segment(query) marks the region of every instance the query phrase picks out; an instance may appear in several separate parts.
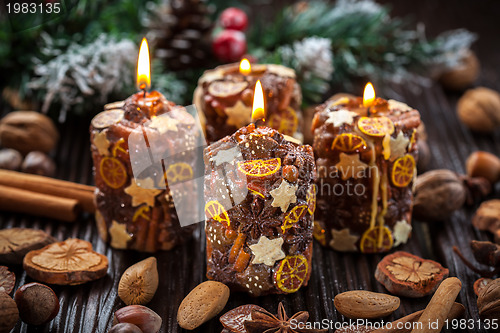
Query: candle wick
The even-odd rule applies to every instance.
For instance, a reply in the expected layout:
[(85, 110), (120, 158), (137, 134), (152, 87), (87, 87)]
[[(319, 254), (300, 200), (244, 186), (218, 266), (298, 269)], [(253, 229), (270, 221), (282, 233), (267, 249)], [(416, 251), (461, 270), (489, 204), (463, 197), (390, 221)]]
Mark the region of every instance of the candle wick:
[(146, 98), (146, 89), (143, 89), (143, 98)]

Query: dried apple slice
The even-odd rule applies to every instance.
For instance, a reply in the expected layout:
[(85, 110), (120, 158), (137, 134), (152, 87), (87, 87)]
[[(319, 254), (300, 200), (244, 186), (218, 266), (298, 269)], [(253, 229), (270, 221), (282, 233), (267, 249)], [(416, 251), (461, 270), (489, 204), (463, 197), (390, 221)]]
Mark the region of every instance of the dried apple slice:
[(23, 262), (23, 266), (27, 274), (34, 279), (48, 284), (67, 285), (77, 285), (98, 279), (106, 275), (108, 267), (108, 260), (106, 256), (93, 251), (91, 243), (80, 239), (73, 238), (62, 242), (59, 242), (48, 245), (41, 249), (29, 252), (25, 257)]
[(57, 240), (41, 230), (25, 228), (12, 228), (0, 230), (0, 263), (13, 264), (21, 264), (25, 255), (30, 251), (38, 249), (56, 241)]
[(208, 91), (211, 95), (216, 97), (223, 98), (236, 95), (240, 93), (248, 86), (248, 82), (243, 82), (221, 81), (216, 81), (211, 83), (208, 89)]

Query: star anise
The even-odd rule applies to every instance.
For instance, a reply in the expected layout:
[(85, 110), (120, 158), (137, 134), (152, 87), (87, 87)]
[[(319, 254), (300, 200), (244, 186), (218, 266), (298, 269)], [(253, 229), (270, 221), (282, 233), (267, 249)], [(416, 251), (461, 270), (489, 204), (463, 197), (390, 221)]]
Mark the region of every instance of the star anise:
[(247, 208), (243, 205), (239, 207), (241, 216), (245, 217), (244, 221), (240, 225), (239, 232), (247, 234), (253, 239), (257, 239), (262, 235), (270, 237), (274, 235), (275, 228), (281, 227), (282, 222), (280, 218), (275, 216), (276, 208), (272, 207), (268, 203), (263, 207), (260, 199), (254, 199), (251, 205), (251, 209)]
[(245, 321), (244, 325), (247, 333), (316, 333), (327, 332), (327, 330), (308, 328), (307, 329), (305, 324), (309, 316), (308, 311), (302, 311), (297, 313), (291, 317), (287, 316), (283, 305), (280, 301), (277, 317), (265, 310), (252, 310), (252, 320)]
[(214, 249), (212, 253), (212, 257), (211, 264), (209, 262), (207, 269), (207, 277), (214, 280), (219, 281), (234, 281), (234, 270), (232, 269), (232, 265), (229, 265), (228, 260), (228, 255), (219, 251)]

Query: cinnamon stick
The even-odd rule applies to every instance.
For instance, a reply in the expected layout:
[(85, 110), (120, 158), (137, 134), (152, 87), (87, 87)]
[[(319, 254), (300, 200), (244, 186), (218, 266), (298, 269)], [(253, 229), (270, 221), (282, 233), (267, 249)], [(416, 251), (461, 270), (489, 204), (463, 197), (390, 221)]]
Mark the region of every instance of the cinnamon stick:
[[(392, 322), (391, 324), (375, 330), (370, 333), (410, 333), (414, 325), (410, 325), (405, 323), (412, 323), (418, 321), (424, 311), (425, 310), (421, 310), (410, 314), (397, 320)], [(448, 320), (452, 320), (457, 318), (463, 315), (465, 308), (462, 304), (455, 302), (452, 307), (447, 317)]]
[(416, 325), (414, 329), (410, 332), (415, 333), (429, 333), (440, 332), (457, 296), (461, 290), (462, 284), (460, 280), (454, 276), (446, 279), (442, 282), (425, 309), (418, 321), (422, 325)]
[(29, 191), (22, 189), (0, 185), (0, 210), (31, 214), (66, 221), (74, 221), (79, 213), (80, 207), (78, 201), (74, 199), (64, 198), (59, 197), (46, 194)]
[(6, 170), (0, 170), (0, 185), (2, 185), (50, 195), (70, 199), (74, 199), (78, 201), (85, 212), (95, 213), (95, 206), (93, 200), (95, 187), (91, 186), (42, 176), (29, 174)]

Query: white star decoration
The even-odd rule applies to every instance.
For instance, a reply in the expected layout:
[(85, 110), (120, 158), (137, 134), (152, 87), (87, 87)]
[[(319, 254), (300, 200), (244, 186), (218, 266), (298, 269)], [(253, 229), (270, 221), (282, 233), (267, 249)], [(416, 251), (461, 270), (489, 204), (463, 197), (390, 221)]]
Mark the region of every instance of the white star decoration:
[(339, 153), (340, 160), (335, 166), (341, 174), (343, 180), (348, 180), (346, 179), (352, 178), (356, 179), (361, 178), (365, 176), (364, 170), (369, 167), (367, 164), (361, 161), (358, 154), (349, 155), (344, 153)]
[(96, 133), (94, 137), (94, 144), (98, 150), (101, 155), (108, 156), (109, 154), (109, 149), (110, 143), (107, 139), (106, 135), (106, 131), (101, 131), (103, 132)]
[(227, 120), (227, 124), (232, 125), (239, 128), (248, 124), (251, 120), (251, 108), (247, 106), (239, 99), (234, 106), (225, 108), (225, 112), (228, 116)]
[(399, 157), (403, 156), (406, 152), (406, 150), (410, 141), (409, 139), (404, 136), (403, 131), (400, 131), (397, 136), (396, 139), (390, 138), (390, 160), (392, 161)]
[(393, 246), (395, 247), (401, 244), (406, 244), (409, 238), (410, 232), (411, 234), (412, 229), (411, 225), (404, 220), (402, 220), (397, 222), (394, 228), (393, 236), (394, 238), (394, 244)]
[(161, 134), (163, 134), (170, 130), (171, 131), (178, 131), (177, 126), (178, 123), (179, 125), (179, 120), (172, 118), (171, 118), (165, 114), (162, 115), (154, 117), (153, 118), (149, 124), (148, 127), (157, 129), (160, 133)]
[(251, 264), (260, 264), (262, 263), (268, 266), (273, 266), (276, 261), (285, 258), (285, 254), (282, 250), (283, 238), (276, 238), (271, 240), (264, 236), (260, 236), (258, 243), (249, 246), (255, 256)]
[(126, 249), (128, 241), (132, 239), (132, 238), (128, 232), (126, 226), (126, 224), (119, 223), (114, 220), (112, 221), (112, 225), (109, 229), (109, 231), (111, 238), (111, 246), (117, 249)]
[(131, 183), (124, 191), (132, 197), (132, 206), (136, 207), (144, 203), (151, 207), (155, 206), (154, 205), (155, 197), (163, 191), (154, 188), (154, 183), (151, 178), (141, 179), (137, 184), (135, 179), (132, 179)]
[(335, 250), (344, 252), (355, 251), (357, 250), (356, 243), (360, 237), (350, 234), (350, 229), (346, 228), (339, 231), (339, 230), (332, 229), (331, 234), (332, 232), (332, 239), (329, 245)]
[(296, 185), (292, 185), (283, 179), (279, 187), (269, 192), (274, 199), (271, 205), (274, 207), (281, 207), (282, 212), (286, 212), (288, 208), (291, 203), (295, 203), (297, 198), (295, 194), (297, 190), (298, 186)]
[(240, 150), (238, 146), (235, 146), (229, 149), (221, 150), (214, 156), (210, 159), (218, 166), (224, 163), (229, 163), (233, 164), (235, 160), (242, 156)]
[(358, 114), (357, 113), (345, 110), (340, 110), (336, 111), (333, 111), (328, 114), (328, 118), (325, 122), (325, 124), (327, 124), (331, 123), (336, 127), (338, 127), (344, 124), (352, 124), (354, 119)]

